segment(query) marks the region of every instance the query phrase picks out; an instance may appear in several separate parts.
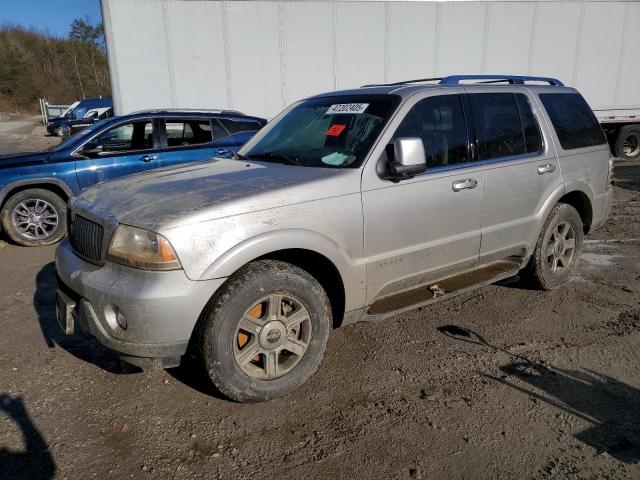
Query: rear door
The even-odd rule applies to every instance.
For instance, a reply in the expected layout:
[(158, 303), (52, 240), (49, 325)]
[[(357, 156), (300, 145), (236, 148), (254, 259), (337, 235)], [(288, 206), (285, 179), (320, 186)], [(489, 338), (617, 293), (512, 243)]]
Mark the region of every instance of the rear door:
[(482, 216), (482, 244), (480, 254), (481, 261), (486, 262), (511, 256), (524, 257), (535, 242), (546, 208), (546, 204), (556, 191), (563, 188), (557, 155), (532, 96), (526, 88), (500, 88), (494, 92), (488, 92), (487, 88), (468, 86), (467, 90), (474, 115), (478, 137), (477, 151), (484, 169), (485, 191), (484, 200), (485, 204)]
[(76, 172), (80, 188), (83, 189), (99, 183), (120, 177), (159, 167), (160, 165), (155, 149), (157, 144), (153, 119), (149, 118), (121, 123), (111, 127), (93, 137), (86, 142), (75, 152), (76, 160)]
[(231, 157), (250, 136), (239, 134), (233, 135), (218, 119), (204, 118), (186, 118), (173, 117), (164, 119), (161, 123), (161, 140), (162, 144), (161, 161), (163, 166), (167, 166), (190, 162), (196, 162), (209, 160), (215, 157)]

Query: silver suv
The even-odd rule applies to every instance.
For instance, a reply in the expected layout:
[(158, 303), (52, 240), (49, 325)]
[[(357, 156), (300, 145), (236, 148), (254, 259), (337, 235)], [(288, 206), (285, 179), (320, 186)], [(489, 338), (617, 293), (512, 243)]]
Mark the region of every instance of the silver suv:
[(589, 106), (577, 91), (549, 78), (458, 76), (373, 86), (315, 96), (291, 105), (244, 146), (234, 159), (219, 159), (137, 175), (94, 187), (69, 202), (69, 236), (55, 252), (59, 278), (58, 317), (67, 335), (79, 327), (135, 365), (176, 366), (188, 351), (198, 356), (215, 387), (236, 401), (258, 401), (286, 394), (305, 382), (320, 366), (331, 328), (364, 319), (378, 319), (429, 304), (517, 274), (541, 289), (554, 289), (568, 281), (581, 253), (584, 235), (606, 219), (611, 202), (609, 145)]

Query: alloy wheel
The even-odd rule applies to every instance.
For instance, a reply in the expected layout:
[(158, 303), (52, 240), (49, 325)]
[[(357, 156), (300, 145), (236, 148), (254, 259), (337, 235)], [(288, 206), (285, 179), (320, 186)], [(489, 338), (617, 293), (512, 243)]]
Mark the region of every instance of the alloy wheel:
[(248, 309), (241, 319), (236, 330), (234, 345), (234, 355), (236, 362), (243, 372), (252, 378), (269, 380), (277, 378), (287, 373), (297, 365), (308, 349), (312, 334), (311, 327), (311, 320), (308, 310), (298, 299), (286, 294), (272, 294), (265, 297)]
[(547, 244), (546, 253), (547, 266), (553, 274), (560, 275), (570, 268), (574, 257), (576, 242), (576, 235), (572, 226), (567, 222), (560, 222), (554, 229)]
[(26, 239), (33, 240), (43, 240), (49, 238), (57, 229), (59, 222), (59, 216), (57, 211), (52, 204), (42, 199), (34, 198), (22, 201), (14, 208), (11, 217), (12, 223), (17, 232)]

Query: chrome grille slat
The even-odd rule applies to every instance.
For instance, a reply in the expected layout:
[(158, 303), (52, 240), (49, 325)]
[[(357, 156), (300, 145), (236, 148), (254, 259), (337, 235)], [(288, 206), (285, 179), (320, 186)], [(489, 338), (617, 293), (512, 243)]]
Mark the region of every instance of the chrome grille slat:
[(69, 232), (69, 239), (72, 246), (79, 255), (93, 262), (100, 262), (102, 259), (102, 249), (104, 234), (103, 226), (77, 214), (73, 218)]

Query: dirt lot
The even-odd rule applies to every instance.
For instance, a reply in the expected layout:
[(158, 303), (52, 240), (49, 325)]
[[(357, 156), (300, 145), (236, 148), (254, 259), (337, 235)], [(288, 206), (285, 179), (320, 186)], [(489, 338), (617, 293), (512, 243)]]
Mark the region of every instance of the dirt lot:
[[(589, 237), (580, 269), (569, 285), (551, 293), (530, 290), (517, 281), (504, 282), (379, 324), (359, 324), (334, 331), (320, 373), (292, 395), (263, 404), (239, 405), (217, 398), (191, 368), (143, 372), (127, 366), (90, 338), (65, 338), (55, 322), (53, 248), (27, 249), (0, 242), (0, 479), (179, 478), (323, 479), (328, 478), (371, 479), (553, 479), (639, 479), (640, 470), (640, 166), (618, 164), (615, 205), (609, 222)], [(6, 125), (0, 127), (0, 151), (25, 149), (44, 138), (40, 127), (32, 133), (24, 124), (18, 132)]]

